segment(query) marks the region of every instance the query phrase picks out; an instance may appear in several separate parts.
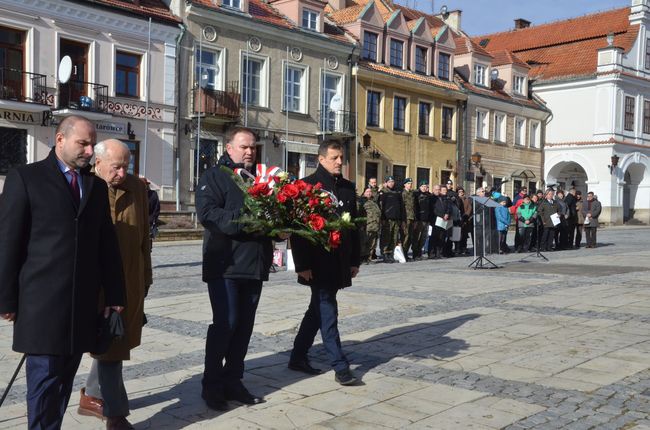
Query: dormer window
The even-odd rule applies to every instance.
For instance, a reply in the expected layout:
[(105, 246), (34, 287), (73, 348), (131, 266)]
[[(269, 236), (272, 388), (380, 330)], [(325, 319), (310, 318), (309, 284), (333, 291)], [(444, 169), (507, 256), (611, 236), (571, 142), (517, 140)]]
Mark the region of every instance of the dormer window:
[(395, 39), (391, 39), (390, 46), (390, 65), (396, 67), (403, 68), (403, 42)]
[(416, 46), (415, 51), (415, 72), (422, 74), (427, 74), (427, 63), (428, 49), (420, 46)]
[(318, 31), (318, 23), (319, 13), (316, 11), (304, 8), (302, 12), (302, 27), (314, 31)]
[(378, 35), (375, 33), (367, 31), (364, 31), (363, 47), (362, 54), (362, 59), (377, 62), (377, 47)]
[(514, 78), (514, 83), (513, 88), (515, 93), (520, 95), (524, 95), (524, 93), (525, 77), (517, 75), (515, 75)]
[(451, 57), (450, 54), (444, 53), (440, 53), (438, 57), (438, 78), (444, 80), (449, 80), (450, 76), (450, 61)]
[(239, 0), (222, 0), (222, 6), (224, 7), (236, 9), (240, 10), (241, 8), (241, 1)]
[(487, 67), (485, 65), (476, 63), (474, 66), (474, 84), (482, 86), (486, 86), (487, 71)]

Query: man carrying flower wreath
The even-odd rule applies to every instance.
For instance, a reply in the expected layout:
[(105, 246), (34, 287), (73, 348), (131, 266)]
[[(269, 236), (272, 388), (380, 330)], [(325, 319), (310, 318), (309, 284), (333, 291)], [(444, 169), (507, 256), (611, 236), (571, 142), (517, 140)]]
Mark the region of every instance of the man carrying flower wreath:
[[(311, 299), (295, 340), (289, 363), (290, 369), (310, 374), (319, 374), (322, 370), (311, 367), (307, 355), (319, 329), (331, 365), (335, 372), (335, 380), (342, 385), (351, 385), (356, 383), (357, 379), (350, 370), (349, 362), (342, 351), (337, 319), (338, 311), (336, 295), (339, 289), (351, 286), (352, 280), (358, 273), (360, 261), (360, 245), (357, 229), (343, 229), (334, 236), (330, 235), (329, 251), (322, 245), (311, 242), (299, 235), (292, 235), (291, 242), (293, 256), (299, 283), (310, 286), (311, 290)], [(332, 194), (338, 202), (336, 212), (343, 216), (357, 217), (355, 185), (342, 177), (343, 147), (336, 141), (327, 141), (320, 144), (318, 152), (319, 165), (315, 173), (303, 179), (306, 183), (314, 185), (320, 184), (323, 190)], [(315, 220), (309, 224), (315, 229), (323, 228), (326, 223)]]
[(214, 320), (208, 329), (206, 340), (205, 367), (202, 382), (202, 397), (210, 408), (222, 411), (228, 410), (227, 400), (235, 400), (245, 404), (257, 404), (264, 400), (252, 394), (242, 384), (245, 357), (253, 329), (256, 311), (261, 293), (263, 281), (268, 280), (273, 251), (272, 238), (258, 234), (244, 232), (244, 225), (238, 222), (244, 202), (244, 195), (229, 169), (244, 169), (253, 175), (255, 171), (256, 149), (256, 136), (252, 130), (244, 127), (235, 127), (226, 135), (226, 153), (220, 158), (218, 165), (207, 170), (200, 179), (196, 192), (196, 206), (198, 219), (205, 228), (203, 248), (203, 281), (207, 282)]

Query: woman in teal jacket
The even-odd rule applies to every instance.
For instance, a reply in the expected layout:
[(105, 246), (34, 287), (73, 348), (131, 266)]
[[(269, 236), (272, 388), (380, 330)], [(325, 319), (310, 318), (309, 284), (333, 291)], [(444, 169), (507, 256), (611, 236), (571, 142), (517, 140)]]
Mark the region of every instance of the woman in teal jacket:
[(522, 239), (520, 247), (517, 251), (520, 252), (529, 252), (531, 247), (531, 239), (535, 226), (535, 220), (537, 216), (537, 210), (535, 205), (531, 201), (530, 197), (527, 194), (523, 199), (523, 203), (517, 208), (518, 222), (518, 228), (519, 234)]

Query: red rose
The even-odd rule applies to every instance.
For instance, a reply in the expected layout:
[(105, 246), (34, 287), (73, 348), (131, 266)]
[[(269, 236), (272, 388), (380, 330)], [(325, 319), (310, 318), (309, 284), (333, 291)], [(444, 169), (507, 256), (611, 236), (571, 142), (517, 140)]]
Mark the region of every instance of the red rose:
[(329, 245), (331, 249), (335, 249), (336, 248), (340, 245), (341, 239), (341, 234), (338, 230), (334, 230), (330, 232), (329, 239)]
[(314, 191), (315, 190), (320, 190), (322, 188), (322, 184), (319, 182), (317, 183), (313, 186)]
[(332, 204), (332, 199), (330, 197), (326, 197), (323, 202), (326, 206), (331, 206)]
[(292, 184), (287, 184), (281, 187), (281, 193), (283, 193), (289, 198), (293, 199), (297, 197), (300, 193), (300, 190), (296, 185)]
[(308, 222), (310, 226), (313, 230), (319, 231), (323, 229), (324, 228), (326, 223), (325, 219), (321, 216), (317, 214), (310, 214), (308, 218)]
[(257, 196), (263, 195), (267, 195), (270, 190), (267, 183), (263, 182), (262, 183), (258, 183), (254, 185), (248, 189), (248, 193), (252, 196), (256, 197)]
[(313, 208), (313, 207), (317, 206), (320, 202), (321, 201), (317, 198), (310, 198), (309, 201), (309, 206)]
[(308, 184), (302, 180), (297, 180), (292, 184), (295, 185), (301, 191), (306, 190)]
[(282, 191), (277, 194), (276, 199), (281, 203), (285, 203), (287, 199), (287, 197)]

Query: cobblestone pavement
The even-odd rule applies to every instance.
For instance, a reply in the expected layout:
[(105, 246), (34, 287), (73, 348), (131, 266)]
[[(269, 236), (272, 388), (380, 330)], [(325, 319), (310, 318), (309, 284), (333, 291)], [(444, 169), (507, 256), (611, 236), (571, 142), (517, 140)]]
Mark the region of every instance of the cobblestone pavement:
[[(154, 284), (146, 304), (149, 321), (143, 333), (143, 343), (133, 354), (124, 371), (132, 409), (131, 420), (138, 429), (208, 428), (213, 429), (286, 428), (336, 429), (430, 428), (439, 429), (650, 429), (650, 247), (650, 228), (623, 227), (599, 230), (600, 248), (548, 253), (549, 262), (524, 254), (496, 255), (492, 260), (503, 267), (497, 270), (469, 270), (470, 257), (402, 264), (364, 266), (353, 287), (340, 293), (340, 324), (345, 351), (365, 384), (346, 388), (335, 383), (331, 371), (317, 377), (307, 377), (287, 369), (288, 351), (308, 301), (308, 291), (295, 283), (295, 273), (276, 273), (265, 285), (247, 361), (244, 382), (253, 393), (264, 394), (268, 402), (250, 408), (233, 403), (229, 412), (219, 414), (208, 409), (200, 398), (204, 337), (211, 313), (206, 289), (200, 278), (201, 243), (157, 244), (154, 250)], [(25, 379), (22, 371), (0, 413), (0, 428), (25, 428)], [(85, 357), (79, 370), (74, 391), (63, 428), (103, 429), (101, 421), (77, 415), (78, 392), (87, 375), (89, 360)], [(4, 322), (0, 324), (0, 390), (6, 385), (20, 356), (10, 351), (11, 327)], [(313, 348), (312, 359), (317, 366), (328, 367), (320, 343)]]

